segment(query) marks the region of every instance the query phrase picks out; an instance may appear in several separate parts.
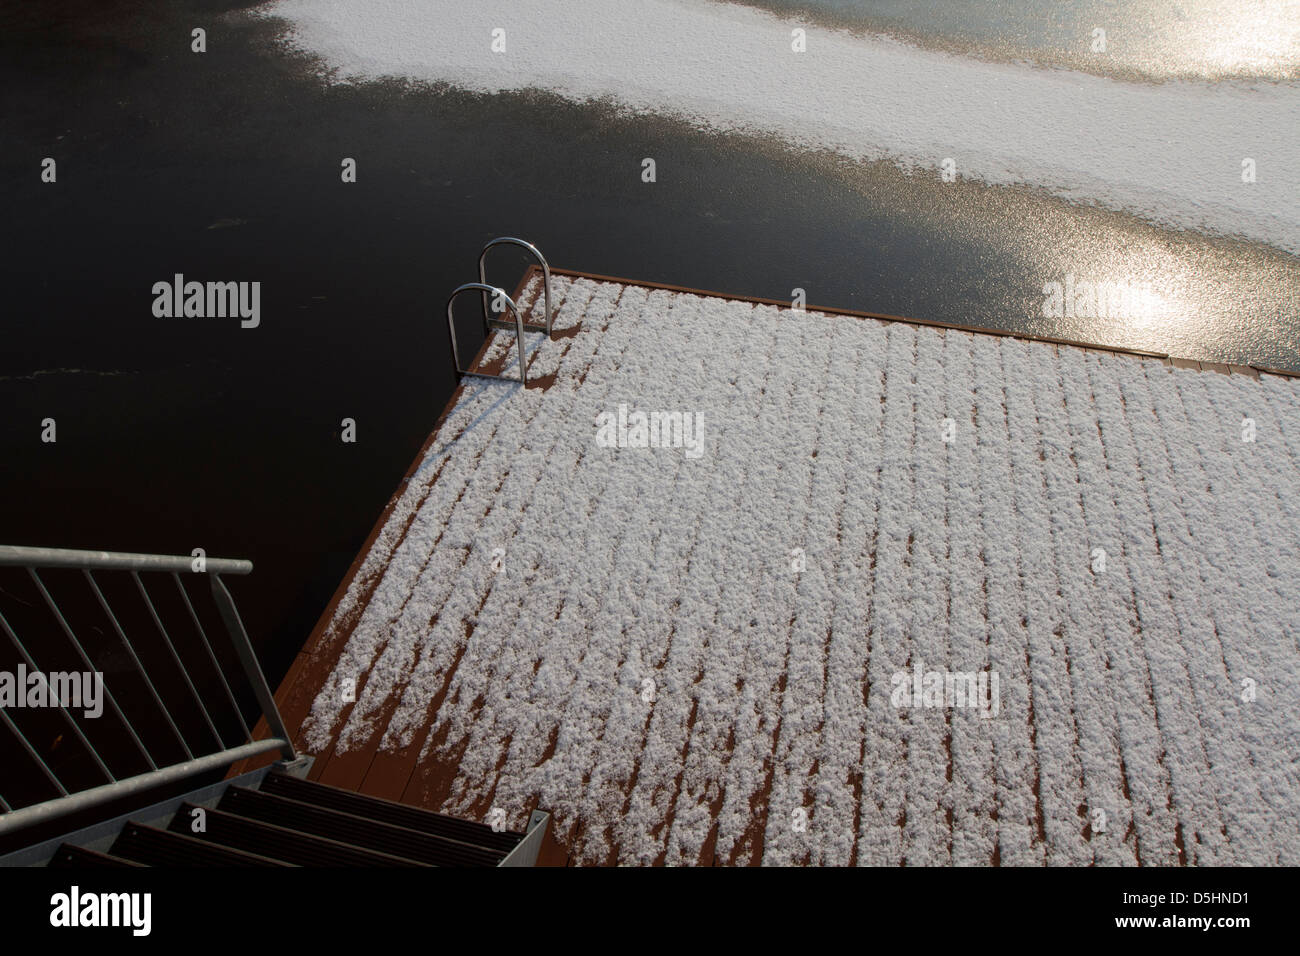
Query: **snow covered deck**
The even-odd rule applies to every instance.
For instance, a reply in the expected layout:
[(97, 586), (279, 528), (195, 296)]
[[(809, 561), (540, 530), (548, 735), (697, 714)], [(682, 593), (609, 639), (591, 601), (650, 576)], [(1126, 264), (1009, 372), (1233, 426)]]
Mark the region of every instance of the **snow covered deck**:
[[(576, 863), (1053, 864), (1300, 863), (1300, 380), (1265, 374), (1212, 374), (1133, 355), (703, 295), (556, 271), (556, 335), (528, 335), (531, 386), (466, 379), (281, 688), (278, 700), (320, 780), (481, 820), (498, 807), (517, 828), (536, 805), (555, 813), (559, 857)], [(513, 335), (496, 333), (480, 355), (485, 366), (511, 369)], [(637, 412), (685, 425), (637, 448)], [(518, 296), (532, 309), (541, 285), (530, 271)]]

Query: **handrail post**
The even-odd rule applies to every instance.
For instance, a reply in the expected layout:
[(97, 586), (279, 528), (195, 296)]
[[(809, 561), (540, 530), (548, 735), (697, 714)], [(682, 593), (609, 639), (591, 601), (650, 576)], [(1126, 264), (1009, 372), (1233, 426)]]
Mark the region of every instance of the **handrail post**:
[[(537, 247), (531, 243), (515, 237), (499, 237), (488, 242), (482, 249), (479, 260), (479, 284), (486, 284), (485, 261), (488, 251), (493, 247), (500, 244), (512, 244), (524, 248), (534, 256), (542, 267), (544, 286), (545, 308), (545, 331), (548, 337), (551, 336), (553, 319), (551, 293), (551, 277), (549, 265)], [(485, 329), (489, 319), (487, 291), (482, 294), (483, 313)], [(528, 326), (536, 330), (535, 326)]]
[(451, 337), (453, 363), (458, 376), (470, 375), (482, 378), (508, 380), (505, 376), (473, 371), (461, 366), (455, 331), (453, 308), (455, 300), (462, 292), (473, 290), (481, 290), (484, 294), (491, 293), (497, 294), (503, 299), (515, 318), (519, 357), (519, 380), (522, 385), (527, 386), (526, 359), (524, 336), (524, 326), (521, 313), (511, 297), (501, 289), (484, 283), (466, 283), (456, 288), (449, 297), (446, 308), (449, 333)]
[(214, 599), (221, 617), (226, 626), (242, 666), (273, 735), (285, 741), (280, 753), (287, 762), (299, 759), (293, 747), (291, 737), (284, 724), (268, 683), (253, 650), (247, 634), (232, 597), (218, 573), (208, 572)]

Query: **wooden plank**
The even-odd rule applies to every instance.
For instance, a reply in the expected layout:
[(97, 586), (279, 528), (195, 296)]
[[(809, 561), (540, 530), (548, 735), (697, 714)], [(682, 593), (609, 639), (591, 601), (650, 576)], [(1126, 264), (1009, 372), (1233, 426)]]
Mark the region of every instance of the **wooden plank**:
[[(332, 671), (335, 662), (353, 627), (341, 628), (332, 640), (326, 640), (327, 630), (343, 600), (408, 485), (429, 453), (442, 427), (464, 393), (464, 385), (458, 383), (395, 491), (382, 511), (276, 691), (275, 700), (285, 725), (294, 738), (295, 749), (304, 749), (301, 729), (313, 702)], [(276, 755), (270, 754), (238, 762), (228, 773), (229, 778), (274, 762)], [(378, 583), (377, 579), (357, 601), (357, 612), (350, 624), (354, 626)], [(513, 298), (517, 298), (540, 268), (530, 264), (515, 290)], [(253, 740), (264, 739), (271, 734), (264, 718), (260, 718), (252, 730)], [(469, 368), (477, 367), (492, 340), (492, 333), (488, 333)], [(324, 770), (319, 759), (309, 775), (314, 779)]]
[(1300, 378), (1300, 372), (1278, 369), (1256, 365), (1250, 366), (1259, 374), (1267, 374), (1285, 378)]
[[(336, 740), (318, 757), (310, 772), (311, 778), (330, 785), (359, 791), (377, 753), (387, 721), (398, 702), (393, 701), (384, 717), (384, 727), (368, 736), (363, 746), (340, 754), (335, 751)], [(426, 457), (444, 423), (463, 393), (464, 385), (458, 385), (439, 418), (433, 431), (410, 466), (401, 484), (390, 500), (362, 550), (354, 560), (350, 574), (354, 575), (361, 566), (404, 491)], [(309, 683), (314, 689), (307, 700), (298, 727), (309, 711), (311, 702), (328, 679), (338, 654), (347, 643), (338, 643), (338, 651), (329, 657), (320, 656), (321, 670)], [(494, 339), (495, 332), (489, 330), (468, 369), (481, 368), (484, 357)], [(315, 629), (323, 633), (347, 588), (345, 582), (322, 618)], [(511, 296), (516, 302), (530, 280), (541, 270), (531, 265), (520, 279)], [(373, 592), (373, 588), (358, 603), (359, 610), (352, 623), (359, 619)], [(340, 712), (339, 725), (344, 725), (351, 710), (350, 704)], [(356, 696), (359, 701), (364, 684), (359, 683)], [(386, 785), (384, 790), (391, 793), (391, 785)], [(436, 475), (430, 487), (437, 481)]]
[[(350, 615), (330, 633), (330, 626), (401, 498), (465, 391), (458, 384), (395, 492), (380, 515), (278, 689), (275, 697), (297, 746), (302, 747), (301, 728), (318, 693), (329, 678), (338, 657), (371, 598), (380, 576), (366, 585)], [(459, 761), (454, 742), (451, 754), (421, 763), (419, 757), (438, 718), (442, 700), (431, 701), (427, 719), (409, 746), (393, 752), (380, 752), (384, 727), (369, 736), (365, 745), (345, 753), (336, 752), (332, 743), (318, 758), (311, 777), (376, 796), (438, 809), (453, 787)], [(966, 333), (1005, 336), (1051, 345), (1055, 352), (1062, 346), (1084, 348), (1137, 359), (1154, 359), (1171, 368), (1208, 369), (1225, 374), (1245, 374), (1258, 380), (1261, 373), (1295, 377), (1300, 373), (1174, 358), (1159, 353), (941, 322), (852, 310), (810, 306), (805, 311), (886, 322), (899, 322)], [(792, 309), (789, 301), (739, 296), (680, 286), (556, 268), (553, 275)], [(560, 843), (561, 834), (549, 834), (548, 859), (572, 862), (573, 833), (566, 845)], [(479, 369), (498, 332), (490, 330), (469, 367)], [(515, 300), (541, 270), (535, 265), (528, 267), (513, 293)], [(266, 755), (231, 769), (232, 775), (275, 757)], [(267, 736), (265, 721), (258, 721), (254, 738)], [(434, 741), (434, 751), (448, 742)], [(339, 726), (347, 719), (344, 711)]]

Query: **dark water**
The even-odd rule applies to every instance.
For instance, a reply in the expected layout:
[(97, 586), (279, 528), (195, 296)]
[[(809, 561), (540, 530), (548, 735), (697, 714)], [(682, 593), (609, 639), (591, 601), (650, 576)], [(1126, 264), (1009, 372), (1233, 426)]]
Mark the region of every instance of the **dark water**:
[[(4, 205), (4, 344), (0, 360), (0, 542), (252, 558), (255, 574), (230, 582), (273, 684), (282, 676), (454, 387), (443, 316), (446, 293), (472, 277), (481, 243), (499, 234), (536, 241), (554, 265), (778, 299), (804, 287), (811, 303), (1049, 334), (1209, 359), (1300, 369), (1296, 302), (1300, 261), (1264, 246), (1160, 230), (1123, 216), (1020, 190), (995, 190), (823, 157), (792, 157), (752, 140), (708, 136), (668, 122), (629, 118), (539, 95), (481, 96), (389, 86), (327, 87), (276, 45), (275, 25), (223, 15), (241, 4), (206, 2), (61, 2), (0, 7), (0, 197)], [(1115, 321), (1041, 318), (1042, 282), (1070, 273), (1151, 279), (1176, 307), (1173, 318)], [(155, 318), (151, 286), (179, 272), (193, 279), (262, 282), (261, 326), (245, 331), (235, 319)], [(525, 263), (503, 251), (491, 278), (511, 286)], [(341, 158), (358, 159), (358, 183), (340, 183)], [(208, 30), (208, 53), (190, 53), (190, 29)], [(40, 183), (40, 160), (58, 159), (58, 183)], [(658, 183), (639, 181), (644, 156), (657, 157)], [(338, 440), (343, 417), (356, 419), (358, 442)], [(41, 443), (41, 420), (56, 419), (58, 443)]]

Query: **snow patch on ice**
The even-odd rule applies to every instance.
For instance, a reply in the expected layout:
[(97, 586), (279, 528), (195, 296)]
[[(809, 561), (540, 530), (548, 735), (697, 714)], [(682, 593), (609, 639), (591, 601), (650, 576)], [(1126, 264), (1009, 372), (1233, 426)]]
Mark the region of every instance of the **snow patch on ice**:
[[(335, 77), (349, 83), (393, 75), (487, 92), (538, 88), (578, 102), (603, 98), (631, 111), (680, 117), (702, 128), (750, 132), (797, 149), (830, 149), (856, 160), (890, 159), (904, 166), (937, 170), (945, 157), (954, 158), (959, 175), (994, 184), (1032, 184), (1074, 201), (1093, 202), (1176, 226), (1247, 236), (1300, 252), (1300, 208), (1292, 185), (1300, 180), (1300, 83), (1131, 83), (1063, 70), (988, 62), (920, 49), (886, 38), (865, 38), (726, 3), (689, 3), (682, 0), (476, 0), (280, 0), (260, 10), (290, 22), (292, 43), (323, 58)], [(791, 50), (791, 29), (807, 30), (807, 52)], [(1242, 161), (1255, 160), (1257, 182), (1242, 183)], [(506, 52), (492, 53), (493, 29), (505, 30)]]

